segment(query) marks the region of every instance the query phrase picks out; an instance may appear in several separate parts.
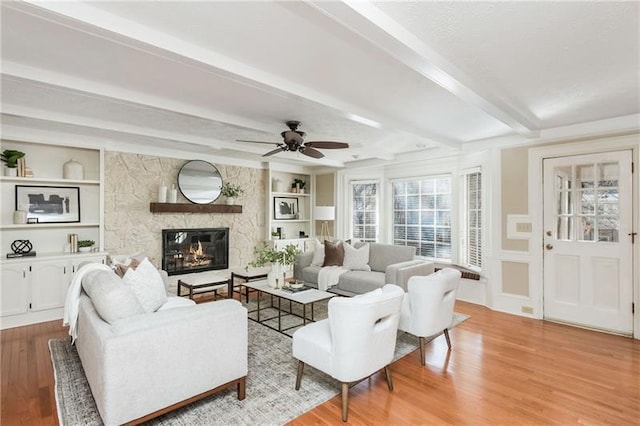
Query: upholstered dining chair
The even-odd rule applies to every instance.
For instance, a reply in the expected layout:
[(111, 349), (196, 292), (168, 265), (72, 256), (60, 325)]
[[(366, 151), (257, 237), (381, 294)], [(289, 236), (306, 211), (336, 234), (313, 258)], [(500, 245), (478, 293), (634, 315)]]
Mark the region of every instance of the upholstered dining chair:
[(305, 363), (329, 375), (342, 383), (342, 420), (347, 422), (348, 412), (348, 392), (349, 384), (368, 377), (379, 370), (384, 369), (389, 390), (394, 390), (389, 366), (394, 357), (399, 316), (404, 292), (400, 286), (388, 284), (380, 289), (351, 298), (341, 297), (332, 298), (328, 303), (328, 319), (306, 325), (293, 334), (293, 357), (298, 360), (298, 365), (295, 389), (299, 391)]
[(399, 324), (399, 330), (407, 332), (418, 337), (419, 341), (421, 364), (425, 366), (425, 338), (444, 333), (449, 350), (451, 350), (451, 343), (448, 330), (452, 322), (457, 291), (461, 275), (460, 271), (452, 268), (445, 268), (435, 273), (425, 276), (415, 276), (410, 278), (407, 284), (408, 290), (404, 297)]

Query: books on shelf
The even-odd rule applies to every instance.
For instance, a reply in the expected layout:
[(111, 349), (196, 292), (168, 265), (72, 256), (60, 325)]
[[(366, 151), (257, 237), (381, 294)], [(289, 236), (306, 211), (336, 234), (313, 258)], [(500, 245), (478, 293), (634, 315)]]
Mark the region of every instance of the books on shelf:
[(36, 252), (35, 251), (31, 251), (27, 253), (7, 253), (6, 256), (8, 258), (14, 258), (27, 257), (31, 257), (36, 256)]

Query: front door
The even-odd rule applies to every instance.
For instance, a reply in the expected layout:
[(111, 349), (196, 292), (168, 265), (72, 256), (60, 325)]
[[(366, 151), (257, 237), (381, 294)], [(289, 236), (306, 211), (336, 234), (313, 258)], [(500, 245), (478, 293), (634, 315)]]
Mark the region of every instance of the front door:
[(547, 159), (543, 160), (544, 199), (544, 318), (612, 332), (629, 335), (633, 334), (632, 227), (632, 151), (613, 152)]

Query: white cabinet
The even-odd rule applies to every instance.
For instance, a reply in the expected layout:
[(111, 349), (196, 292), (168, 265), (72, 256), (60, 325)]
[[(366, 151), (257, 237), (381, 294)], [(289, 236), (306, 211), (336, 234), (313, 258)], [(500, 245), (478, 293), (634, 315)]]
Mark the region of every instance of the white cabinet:
[(273, 240), (273, 247), (278, 251), (283, 250), (287, 246), (292, 244), (296, 246), (300, 251), (300, 252), (304, 252), (310, 249), (309, 244), (310, 238), (306, 238), (304, 239), (287, 239)]
[(106, 262), (106, 253), (93, 253), (80, 255), (75, 254), (40, 256), (28, 259), (6, 260), (0, 262), (1, 280), (1, 308), (0, 313), (2, 329), (62, 318), (68, 288), (75, 274), (83, 262)]
[(64, 307), (69, 280), (68, 276), (72, 273), (68, 267), (68, 261), (60, 260), (34, 262), (31, 266), (31, 311), (40, 311), (55, 308)]
[(0, 288), (0, 316), (24, 314), (28, 311), (29, 297), (29, 286), (27, 277), (28, 265), (24, 264), (15, 264), (13, 265), (2, 265), (0, 276), (1, 277)]

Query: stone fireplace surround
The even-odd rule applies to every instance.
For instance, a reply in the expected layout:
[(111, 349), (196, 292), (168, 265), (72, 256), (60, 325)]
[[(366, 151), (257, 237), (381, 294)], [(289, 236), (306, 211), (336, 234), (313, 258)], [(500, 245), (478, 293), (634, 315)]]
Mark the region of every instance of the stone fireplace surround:
[[(222, 227), (229, 227), (229, 268), (237, 268), (247, 264), (253, 259), (253, 248), (264, 238), (265, 232), (264, 224), (266, 197), (264, 190), (255, 190), (255, 188), (265, 188), (267, 170), (214, 163), (225, 180), (241, 185), (247, 191), (239, 202), (243, 207), (243, 213), (174, 213), (152, 214), (149, 209), (150, 202), (157, 202), (157, 190), (163, 181), (170, 187), (176, 183), (179, 169), (188, 160), (111, 151), (105, 151), (105, 210), (104, 214), (105, 232), (104, 242), (105, 250), (114, 255), (143, 252), (157, 267), (161, 267), (162, 251), (161, 229), (180, 229)], [(182, 203), (189, 202), (179, 194), (177, 202)]]

